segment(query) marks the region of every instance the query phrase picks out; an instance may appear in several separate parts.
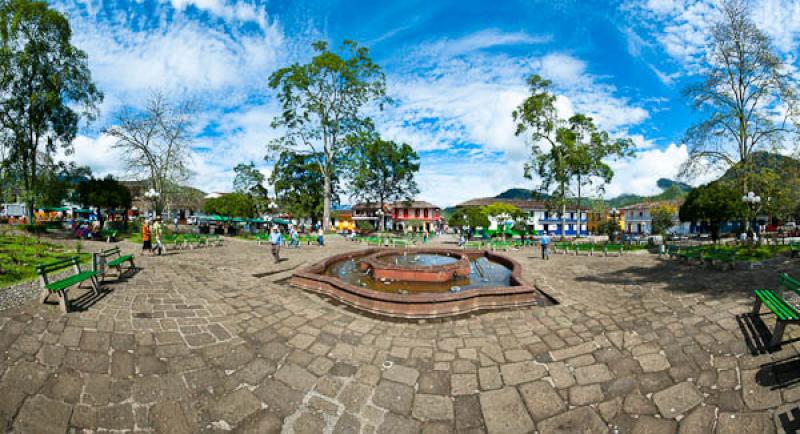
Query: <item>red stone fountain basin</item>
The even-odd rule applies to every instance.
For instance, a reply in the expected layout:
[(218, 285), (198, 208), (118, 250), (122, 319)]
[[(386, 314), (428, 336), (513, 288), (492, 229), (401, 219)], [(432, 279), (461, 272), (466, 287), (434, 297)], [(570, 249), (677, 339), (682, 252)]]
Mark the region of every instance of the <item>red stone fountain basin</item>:
[(355, 258), (363, 258), (379, 252), (389, 251), (395, 254), (404, 252), (402, 250), (374, 248), (331, 256), (315, 264), (294, 273), (289, 283), (293, 286), (330, 297), (339, 302), (359, 310), (381, 316), (415, 319), (436, 318), (461, 315), (471, 312), (524, 306), (549, 304), (549, 298), (521, 278), (522, 266), (512, 259), (489, 251), (475, 250), (455, 250), (441, 249), (436, 252), (448, 251), (471, 256), (482, 255), (495, 262), (501, 263), (512, 271), (509, 286), (472, 289), (460, 292), (399, 294), (383, 292), (357, 286), (325, 273), (329, 266), (338, 262)]
[(415, 249), (403, 253), (412, 255), (427, 254), (434, 254), (457, 259), (453, 263), (438, 265), (413, 265), (392, 263), (389, 259), (398, 256), (398, 252), (391, 250), (384, 250), (360, 259), (360, 267), (362, 271), (370, 270), (375, 279), (411, 282), (447, 282), (459, 277), (467, 277), (471, 272), (469, 257), (462, 252), (455, 251), (445, 251), (434, 249)]

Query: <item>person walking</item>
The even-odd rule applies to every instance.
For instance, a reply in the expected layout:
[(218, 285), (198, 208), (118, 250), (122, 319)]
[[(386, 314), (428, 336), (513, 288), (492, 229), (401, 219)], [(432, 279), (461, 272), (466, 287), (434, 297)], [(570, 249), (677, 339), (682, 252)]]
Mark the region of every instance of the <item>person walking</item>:
[(290, 241), (289, 246), (295, 248), (299, 248), (299, 236), (297, 231), (295, 227), (291, 225), (290, 230)]
[(424, 229), (423, 234), (423, 244), (425, 244), (428, 242), (429, 234), (428, 230), (426, 229)]
[(179, 230), (179, 220), (178, 216), (176, 216), (173, 221), (174, 225), (174, 232), (177, 234)]
[(548, 234), (545, 232), (541, 238), (540, 243), (541, 243), (542, 255), (542, 259), (545, 260), (550, 260), (549, 247), (550, 240)]
[(272, 226), (272, 232), (270, 235), (271, 250), (275, 263), (280, 263), (280, 258), (279, 254), (280, 250), (280, 247), (282, 243), (282, 236), (277, 226)]
[(151, 247), (153, 247), (153, 254), (157, 249), (159, 257), (162, 253), (163, 249), (163, 245), (161, 240), (163, 231), (163, 228), (161, 222), (161, 218), (157, 217), (152, 227), (152, 235), (155, 240), (155, 244)]
[(145, 220), (142, 225), (141, 229), (142, 243), (142, 252), (143, 256), (147, 251), (152, 253), (151, 232), (149, 222)]
[(324, 231), (322, 227), (320, 226), (317, 233), (318, 237), (317, 239), (318, 241), (319, 247), (324, 247)]

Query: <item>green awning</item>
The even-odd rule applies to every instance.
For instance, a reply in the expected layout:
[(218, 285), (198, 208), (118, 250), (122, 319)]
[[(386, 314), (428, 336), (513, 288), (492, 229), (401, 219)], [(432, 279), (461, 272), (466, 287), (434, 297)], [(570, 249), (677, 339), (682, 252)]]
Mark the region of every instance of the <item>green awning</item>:
[(279, 218), (274, 218), (270, 221), (273, 223), (283, 225), (287, 225), (291, 224), (291, 222), (285, 219)]
[(247, 219), (245, 219), (240, 217), (236, 217), (231, 220), (234, 222), (247, 222)]
[(267, 222), (263, 219), (259, 218), (252, 218), (247, 220), (251, 223), (263, 223)]
[(64, 212), (69, 210), (69, 208), (65, 207), (45, 207), (40, 209), (44, 211), (59, 212)]
[(90, 209), (74, 209), (73, 212), (74, 213), (91, 214), (93, 211)]

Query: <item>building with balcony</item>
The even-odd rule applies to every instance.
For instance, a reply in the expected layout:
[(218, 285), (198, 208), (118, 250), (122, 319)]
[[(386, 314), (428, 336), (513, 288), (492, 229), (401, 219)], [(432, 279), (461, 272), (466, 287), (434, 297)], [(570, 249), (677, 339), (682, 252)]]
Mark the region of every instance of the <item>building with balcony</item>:
[(624, 218), (624, 232), (634, 234), (653, 234), (653, 227), (652, 210), (658, 206), (669, 205), (675, 208), (675, 212), (673, 216), (673, 225), (666, 232), (678, 234), (687, 234), (691, 232), (691, 226), (688, 222), (682, 223), (679, 218), (678, 211), (680, 207), (680, 203), (672, 201), (660, 201), (658, 202), (648, 202), (636, 204), (620, 208), (619, 211)]
[(425, 230), (432, 232), (436, 231), (442, 223), (441, 218), (441, 209), (437, 206), (425, 201), (397, 201), (392, 204), (391, 211), (391, 217), (394, 230), (402, 232), (421, 232)]
[(525, 224), (529, 229), (556, 235), (562, 235), (562, 222), (565, 226), (564, 235), (588, 235), (588, 207), (581, 207), (580, 214), (575, 208), (567, 210), (564, 221), (562, 221), (560, 212), (549, 210), (547, 202), (527, 199), (481, 198), (477, 198), (461, 203), (456, 207), (481, 207), (499, 203), (515, 206), (525, 214)]

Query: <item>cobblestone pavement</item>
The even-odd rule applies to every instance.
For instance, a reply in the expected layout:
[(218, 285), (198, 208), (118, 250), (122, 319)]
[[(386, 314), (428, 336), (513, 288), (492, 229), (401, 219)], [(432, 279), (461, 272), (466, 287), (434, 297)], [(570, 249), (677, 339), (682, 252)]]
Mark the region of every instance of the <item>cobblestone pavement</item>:
[[(791, 411), (800, 399), (800, 343), (785, 343), (780, 351), (766, 354), (757, 343), (773, 320), (764, 314), (765, 325), (749, 316), (753, 287), (774, 285), (778, 271), (800, 272), (789, 262), (759, 271), (721, 271), (662, 260), (650, 254), (611, 258), (560, 256), (546, 262), (533, 258), (532, 250), (507, 253), (524, 264), (525, 275), (562, 304), (472, 315), (454, 320), (419, 322), (389, 321), (368, 317), (284, 284), (294, 268), (358, 246), (336, 238), (325, 247), (283, 251), (289, 260), (273, 265), (267, 247), (230, 239), (223, 247), (182, 251), (160, 258), (136, 258), (142, 270), (127, 280), (106, 282), (107, 291), (102, 298), (79, 300), (85, 310), (63, 316), (56, 305), (29, 304), (0, 313), (0, 428), (23, 433), (118, 431), (189, 432), (401, 433), (632, 432), (637, 433), (774, 432), (795, 421)], [(800, 339), (800, 327), (788, 327), (785, 340)]]

